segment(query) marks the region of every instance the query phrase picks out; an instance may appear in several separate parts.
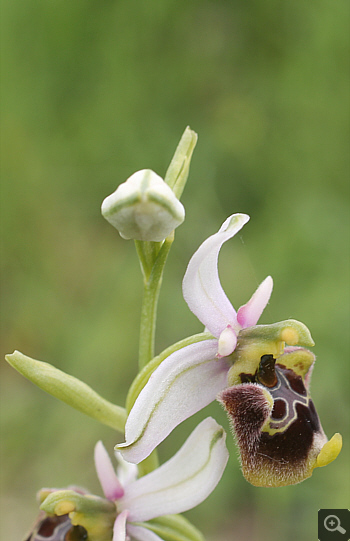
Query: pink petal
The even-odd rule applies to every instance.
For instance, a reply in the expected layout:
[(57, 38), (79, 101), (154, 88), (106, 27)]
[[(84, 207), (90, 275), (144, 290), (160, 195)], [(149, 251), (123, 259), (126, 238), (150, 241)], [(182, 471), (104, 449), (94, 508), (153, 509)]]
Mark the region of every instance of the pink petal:
[(116, 447), (127, 461), (138, 463), (148, 456), (157, 445), (180, 423), (213, 401), (218, 393), (227, 386), (227, 375), (229, 367), (225, 359), (217, 359), (218, 340), (205, 340), (185, 347), (175, 352), (165, 359), (151, 376), (148, 382), (138, 397), (128, 417), (125, 429), (126, 442)]
[(259, 286), (249, 301), (244, 305), (239, 308), (237, 315), (237, 319), (240, 326), (244, 328), (250, 327), (256, 325), (262, 313), (268, 302), (272, 292), (273, 284), (272, 276), (268, 276)]
[(125, 490), (125, 495), (118, 503), (121, 509), (129, 509), (129, 521), (143, 521), (167, 514), (181, 513), (188, 510), (202, 502), (213, 491), (220, 479), (225, 468), (228, 458), (228, 452), (225, 444), (226, 434), (222, 427), (213, 419), (209, 417), (200, 423), (195, 429), (178, 452), (168, 461), (152, 472), (130, 484)]
[(227, 325), (237, 326), (236, 312), (223, 290), (219, 279), (218, 270), (218, 256), (223, 243), (233, 237), (245, 224), (249, 220), (249, 216), (242, 214), (235, 214), (228, 218), (217, 233), (205, 240), (190, 260), (183, 282), (183, 295), (190, 309), (214, 336), (218, 338)]
[(125, 493), (117, 477), (113, 466), (109, 456), (102, 442), (100, 441), (96, 444), (94, 453), (95, 465), (96, 469), (99, 480), (104, 493), (107, 499), (114, 501), (121, 497)]

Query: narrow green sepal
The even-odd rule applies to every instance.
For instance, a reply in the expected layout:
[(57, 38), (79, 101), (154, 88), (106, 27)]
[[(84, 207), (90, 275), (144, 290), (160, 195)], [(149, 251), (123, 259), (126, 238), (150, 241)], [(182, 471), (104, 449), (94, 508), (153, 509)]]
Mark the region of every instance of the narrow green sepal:
[(6, 355), (7, 362), (20, 373), (43, 390), (83, 413), (116, 430), (123, 432), (126, 420), (126, 412), (124, 408), (113, 404), (103, 398), (90, 387), (77, 378), (67, 374), (60, 370), (45, 362), (35, 360), (16, 351), (12, 354)]
[(192, 155), (197, 142), (198, 137), (196, 133), (188, 127), (187, 127), (184, 132), (169, 166), (165, 176), (165, 181), (172, 189), (178, 199), (180, 199), (188, 177)]
[(88, 534), (89, 541), (111, 541), (112, 537), (113, 527), (117, 513), (114, 502), (92, 495), (83, 495), (71, 490), (59, 490), (49, 494), (39, 508), (47, 513), (59, 516), (68, 514), (71, 521), (74, 526), (81, 526), (85, 528)]
[(200, 531), (196, 528), (185, 518), (181, 515), (166, 515), (146, 522), (138, 524), (160, 536), (163, 541), (204, 541), (204, 537)]

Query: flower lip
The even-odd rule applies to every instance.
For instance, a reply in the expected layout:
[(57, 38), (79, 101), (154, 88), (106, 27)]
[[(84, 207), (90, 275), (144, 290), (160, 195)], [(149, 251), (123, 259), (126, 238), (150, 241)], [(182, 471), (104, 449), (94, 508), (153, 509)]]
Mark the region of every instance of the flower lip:
[(308, 392), (309, 380), (315, 356), (304, 347), (289, 347), (277, 360), (270, 354), (263, 355), (255, 373), (241, 374), (241, 382), (226, 389), (219, 395), (219, 401), (224, 405), (236, 437), (240, 452), (243, 474), (249, 482), (256, 486), (284, 486), (298, 483), (311, 476), (314, 468), (325, 465), (335, 459), (341, 448), (341, 438), (336, 435), (328, 442), (321, 425), (314, 405)]

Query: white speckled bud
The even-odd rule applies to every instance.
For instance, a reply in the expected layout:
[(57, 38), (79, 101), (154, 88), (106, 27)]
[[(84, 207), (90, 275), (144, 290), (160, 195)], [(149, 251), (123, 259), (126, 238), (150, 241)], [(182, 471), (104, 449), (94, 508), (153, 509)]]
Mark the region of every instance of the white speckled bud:
[(119, 185), (115, 192), (110, 195), (103, 201), (101, 209), (103, 217), (115, 227), (123, 238), (158, 242), (163, 240), (179, 225), (184, 221), (185, 213), (184, 208), (171, 189), (160, 176), (151, 170), (145, 169), (135, 173), (123, 183)]

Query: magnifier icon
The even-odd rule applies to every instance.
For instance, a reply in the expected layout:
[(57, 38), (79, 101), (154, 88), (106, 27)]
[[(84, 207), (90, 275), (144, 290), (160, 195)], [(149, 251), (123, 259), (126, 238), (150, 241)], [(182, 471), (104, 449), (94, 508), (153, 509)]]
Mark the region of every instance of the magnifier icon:
[(325, 518), (324, 522), (324, 526), (327, 530), (331, 532), (338, 531), (342, 534), (343, 534), (347, 533), (345, 529), (341, 527), (340, 523), (340, 519), (335, 515), (329, 515)]

